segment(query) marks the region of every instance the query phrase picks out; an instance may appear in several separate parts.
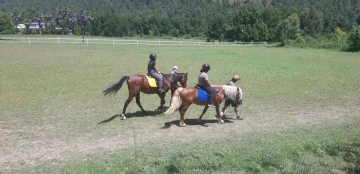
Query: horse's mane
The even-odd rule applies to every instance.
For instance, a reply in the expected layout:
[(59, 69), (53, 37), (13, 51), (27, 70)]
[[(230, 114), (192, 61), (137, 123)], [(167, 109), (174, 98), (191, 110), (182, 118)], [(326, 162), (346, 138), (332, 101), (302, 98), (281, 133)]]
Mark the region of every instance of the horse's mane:
[[(237, 88), (238, 90), (238, 88), (234, 86), (224, 85), (222, 87), (226, 98), (228, 98), (232, 100), (232, 101), (236, 101), (236, 97), (238, 94)], [(240, 101), (242, 98), (242, 94), (240, 97)], [(240, 87), (239, 90), (241, 90)]]

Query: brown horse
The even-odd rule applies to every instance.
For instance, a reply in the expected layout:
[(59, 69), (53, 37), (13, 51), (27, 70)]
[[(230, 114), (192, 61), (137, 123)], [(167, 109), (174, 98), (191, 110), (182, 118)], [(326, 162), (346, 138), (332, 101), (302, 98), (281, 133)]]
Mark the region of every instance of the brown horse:
[[(200, 123), (203, 115), (204, 115), (209, 107), (207, 102), (205, 102), (199, 101), (197, 89), (193, 87), (189, 87), (185, 88), (179, 87), (175, 92), (172, 98), (171, 104), (167, 111), (164, 113), (168, 114), (172, 114), (177, 109), (179, 110), (181, 117), (180, 122), (180, 126), (185, 126), (184, 119), (184, 115), (187, 110), (192, 103), (193, 103), (197, 105), (205, 105), (205, 107), (201, 115), (198, 119), (199, 124)], [(217, 93), (214, 100), (214, 104), (216, 108), (217, 115), (216, 116), (218, 120), (219, 124), (224, 122), (221, 117), (220, 114), (220, 105), (224, 99), (228, 99), (228, 98), (239, 103), (242, 101), (242, 90), (239, 88), (234, 86), (222, 85), (216, 85), (215, 88), (217, 92)], [(179, 108), (179, 105), (178, 107), (180, 99), (182, 102), (180, 106)]]
[(175, 74), (162, 74), (164, 79), (163, 84), (164, 93), (159, 93), (158, 91), (158, 87), (150, 87), (146, 76), (145, 75), (141, 75), (123, 76), (118, 83), (114, 84), (103, 91), (104, 95), (104, 96), (113, 94), (114, 96), (117, 92), (122, 86), (125, 81), (127, 82), (129, 95), (125, 103), (124, 104), (123, 110), (121, 115), (122, 119), (126, 119), (125, 113), (127, 107), (132, 100), (133, 100), (134, 96), (136, 97), (136, 102), (139, 107), (144, 114), (147, 114), (145, 110), (143, 108), (140, 102), (140, 92), (142, 92), (146, 94), (154, 94), (156, 93), (161, 98), (160, 105), (157, 110), (164, 112), (163, 107), (165, 103), (165, 99), (164, 99), (166, 94), (169, 89), (173, 91), (177, 88), (173, 88), (179, 81), (182, 87), (186, 87), (187, 79), (187, 73), (177, 73)]

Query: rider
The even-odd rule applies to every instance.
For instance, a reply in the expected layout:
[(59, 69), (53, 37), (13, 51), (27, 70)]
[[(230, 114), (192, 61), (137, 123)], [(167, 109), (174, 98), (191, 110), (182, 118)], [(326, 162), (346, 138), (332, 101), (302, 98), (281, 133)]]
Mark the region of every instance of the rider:
[(216, 94), (216, 91), (210, 83), (208, 78), (208, 74), (207, 74), (210, 69), (210, 65), (208, 64), (203, 64), (202, 69), (201, 67), (200, 73), (198, 79), (198, 86), (202, 89), (206, 91), (208, 95), (208, 106), (210, 107), (214, 107), (214, 98)]
[(157, 70), (156, 65), (156, 61), (157, 55), (153, 53), (152, 52), (149, 56), (150, 61), (148, 63), (148, 74), (149, 74), (154, 78), (157, 80), (159, 89), (159, 93), (163, 93), (164, 91), (163, 87), (162, 89), (163, 83), (163, 78), (160, 72)]
[[(226, 98), (225, 103), (224, 107), (223, 107), (220, 115), (223, 116), (225, 111), (227, 107), (231, 105), (233, 108), (234, 106), (234, 112), (236, 113), (237, 117), (237, 119), (242, 120), (244, 119), (240, 117), (240, 112), (239, 114), (238, 108), (239, 104), (240, 104), (242, 103), (238, 103), (235, 101), (230, 100), (232, 99), (227, 99)], [(230, 86), (234, 86), (236, 87), (235, 83), (239, 80), (240, 80), (239, 76), (237, 75), (233, 75), (232, 79), (226, 84)]]

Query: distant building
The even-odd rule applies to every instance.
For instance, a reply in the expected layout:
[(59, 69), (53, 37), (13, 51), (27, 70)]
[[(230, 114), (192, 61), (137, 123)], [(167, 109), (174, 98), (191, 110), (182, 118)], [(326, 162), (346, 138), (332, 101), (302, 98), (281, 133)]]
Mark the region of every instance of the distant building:
[(18, 24), (17, 27), (18, 29), (22, 29), (26, 28), (25, 24)]
[[(39, 29), (39, 23), (38, 22), (34, 22), (32, 23), (31, 23), (29, 28), (32, 29)], [(42, 29), (45, 29), (45, 23), (41, 23)]]

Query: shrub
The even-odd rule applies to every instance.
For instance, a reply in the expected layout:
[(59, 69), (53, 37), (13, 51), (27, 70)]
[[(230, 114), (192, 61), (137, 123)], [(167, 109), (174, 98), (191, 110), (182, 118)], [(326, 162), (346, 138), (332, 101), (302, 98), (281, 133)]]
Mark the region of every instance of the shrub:
[(350, 30), (348, 39), (349, 47), (349, 51), (359, 51), (360, 49), (360, 25), (354, 25), (352, 29)]

